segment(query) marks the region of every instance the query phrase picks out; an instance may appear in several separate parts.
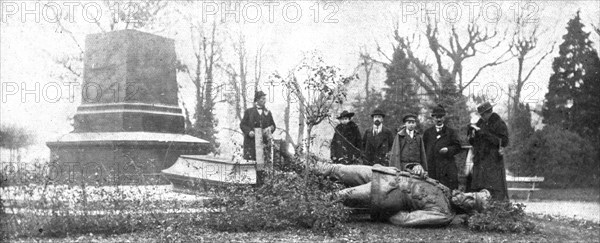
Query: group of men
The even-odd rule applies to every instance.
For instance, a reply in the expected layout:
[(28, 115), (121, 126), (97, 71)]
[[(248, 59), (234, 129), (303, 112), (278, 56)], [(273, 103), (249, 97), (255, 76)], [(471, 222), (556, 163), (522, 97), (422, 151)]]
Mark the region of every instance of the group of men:
[[(393, 167), (420, 175), (427, 173), (428, 177), (435, 179), (451, 189), (459, 189), (458, 168), (454, 156), (461, 152), (461, 144), (456, 130), (445, 125), (446, 112), (443, 106), (439, 105), (431, 110), (431, 116), (434, 122), (434, 126), (428, 128), (421, 134), (417, 129), (418, 116), (414, 114), (405, 114), (402, 119), (403, 125), (395, 131), (383, 124), (385, 113), (379, 109), (375, 109), (371, 114), (373, 125), (366, 130), (361, 137), (358, 125), (351, 120), (355, 113), (344, 111), (336, 118), (341, 122), (336, 126), (331, 145), (331, 158), (334, 163), (350, 165), (354, 164), (373, 165), (377, 164)], [(493, 112), (493, 107), (489, 102), (485, 102), (476, 109), (482, 118), (475, 124), (469, 124), (468, 139), (473, 149), (473, 167), (471, 179), (463, 190), (477, 191), (483, 189), (489, 190), (495, 200), (504, 200), (508, 198), (504, 167), (501, 153), (502, 147), (506, 147), (508, 143), (508, 133), (506, 125), (497, 114)]]
[[(468, 134), (469, 143), (473, 145), (474, 161), (471, 184), (467, 186), (467, 192), (458, 189), (458, 171), (454, 156), (462, 150), (456, 131), (444, 124), (446, 112), (443, 106), (436, 106), (430, 113), (436, 125), (426, 129), (422, 135), (417, 129), (418, 115), (408, 114), (402, 118), (403, 124), (396, 133), (382, 124), (386, 114), (379, 108), (372, 112), (373, 125), (361, 136), (358, 125), (350, 120), (355, 114), (344, 110), (337, 119), (341, 122), (336, 128), (331, 147), (331, 155), (333, 163), (319, 163), (313, 168), (316, 172), (336, 179), (349, 187), (339, 192), (346, 204), (360, 203), (372, 209), (372, 213), (395, 224), (405, 226), (442, 225), (450, 223), (458, 211), (469, 212), (482, 210), (490, 197), (499, 200), (507, 200), (507, 190), (501, 151), (508, 143), (507, 126), (492, 109), (492, 105), (486, 101), (476, 109), (482, 118), (475, 124), (469, 125)], [(256, 160), (255, 140), (262, 141), (255, 131), (261, 131), (264, 143), (275, 129), (272, 113), (265, 108), (266, 94), (260, 91), (255, 94), (255, 106), (246, 110), (240, 126), (244, 136), (244, 160)], [(262, 176), (257, 169), (257, 184)]]

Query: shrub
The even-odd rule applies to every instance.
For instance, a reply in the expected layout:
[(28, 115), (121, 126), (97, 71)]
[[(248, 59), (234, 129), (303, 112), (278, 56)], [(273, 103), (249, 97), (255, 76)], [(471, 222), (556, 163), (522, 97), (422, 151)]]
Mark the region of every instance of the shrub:
[(480, 213), (476, 213), (470, 217), (467, 222), (469, 229), (476, 231), (487, 231), (521, 233), (527, 233), (531, 232), (535, 229), (535, 225), (526, 218), (526, 215), (523, 209), (525, 207), (523, 204), (517, 203), (498, 201), (492, 201), (486, 210)]
[[(212, 202), (212, 206), (224, 209), (220, 212), (210, 213), (207, 219), (202, 220), (202, 224), (219, 231), (239, 232), (252, 231), (275, 231), (298, 227), (311, 229), (315, 231), (332, 235), (339, 232), (343, 232), (343, 222), (347, 219), (349, 211), (339, 202), (334, 192), (340, 190), (340, 186), (325, 178), (310, 174), (307, 182), (302, 175), (292, 172), (282, 172), (270, 171), (267, 175), (264, 185), (259, 187), (241, 186), (232, 185), (217, 193), (217, 199)], [(303, 163), (296, 159), (294, 163)]]
[(156, 180), (143, 178), (139, 179), (145, 186), (120, 186), (104, 183), (96, 183), (77, 180), (61, 183), (51, 179), (47, 167), (37, 163), (30, 168), (23, 170), (12, 164), (3, 164), (8, 171), (2, 175), (2, 180), (0, 190), (3, 217), (2, 222), (2, 237), (9, 239), (14, 239), (22, 237), (61, 237), (82, 234), (112, 234), (127, 233), (159, 227), (175, 218), (179, 221), (192, 219), (196, 218), (197, 212), (187, 213), (179, 212), (188, 209), (200, 208), (202, 202), (196, 201), (178, 201), (165, 196), (164, 192), (169, 189), (164, 185), (152, 185)]
[(596, 153), (592, 144), (575, 133), (570, 131), (553, 126), (546, 126), (544, 129), (536, 131), (528, 140), (518, 156), (523, 159), (516, 161), (510, 165), (510, 169), (520, 176), (542, 176), (546, 178), (542, 186), (558, 188), (573, 187), (582, 187), (595, 186), (599, 185), (598, 163)]

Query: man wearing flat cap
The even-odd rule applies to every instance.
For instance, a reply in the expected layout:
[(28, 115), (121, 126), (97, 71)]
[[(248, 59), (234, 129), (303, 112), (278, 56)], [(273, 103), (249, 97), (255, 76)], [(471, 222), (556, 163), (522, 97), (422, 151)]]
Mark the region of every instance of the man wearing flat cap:
[(432, 109), (431, 117), (434, 121), (435, 125), (424, 131), (423, 140), (426, 153), (429, 177), (439, 181), (450, 189), (458, 189), (458, 170), (454, 156), (461, 151), (460, 141), (455, 130), (449, 127), (444, 124), (445, 120), (446, 112), (443, 106), (439, 105)]
[(383, 125), (383, 121), (385, 114), (382, 110), (376, 109), (372, 112), (371, 116), (373, 120), (373, 126), (367, 129), (364, 134), (363, 139), (363, 150), (366, 161), (366, 165), (371, 165), (380, 164), (384, 166), (388, 166), (388, 162), (386, 158), (387, 153), (390, 151), (394, 138), (393, 133), (391, 130)]
[(361, 156), (360, 146), (361, 148), (361, 136), (358, 125), (350, 119), (354, 116), (354, 113), (345, 110), (336, 118), (339, 120), (340, 124), (335, 127), (334, 134), (331, 144), (330, 149), (331, 158), (334, 163), (347, 164), (357, 164)]
[(420, 175), (424, 175), (428, 167), (427, 168), (427, 163), (423, 140), (421, 136), (416, 129), (417, 119), (417, 115), (413, 114), (406, 114), (402, 120), (404, 124), (399, 132), (395, 136), (391, 152), (390, 161), (390, 166), (395, 167), (401, 170), (411, 171), (413, 173)]
[(261, 91), (256, 91), (254, 99), (254, 107), (247, 109), (244, 114), (240, 127), (244, 135), (243, 154), (243, 158), (247, 160), (256, 160), (255, 137), (254, 128), (263, 128), (264, 142), (266, 143), (268, 139), (275, 130), (276, 127), (273, 118), (272, 113), (265, 107), (266, 101), (266, 94)]
[(471, 191), (486, 189), (490, 191), (493, 199), (498, 200), (508, 200), (507, 185), (506, 181), (505, 168), (503, 161), (503, 156), (501, 153), (502, 148), (508, 146), (508, 132), (507, 125), (502, 120), (499, 115), (493, 112), (492, 106), (488, 101), (478, 106), (477, 110), (481, 117), (475, 125), (471, 124), (468, 129), (468, 134), (469, 142), (473, 147), (474, 154), (473, 161), (472, 178), (470, 186)]

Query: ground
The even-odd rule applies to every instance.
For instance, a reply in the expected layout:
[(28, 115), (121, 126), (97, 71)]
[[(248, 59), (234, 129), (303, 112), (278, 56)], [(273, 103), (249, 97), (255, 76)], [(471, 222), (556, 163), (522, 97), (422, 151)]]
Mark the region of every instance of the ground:
[[(56, 242), (156, 242), (168, 239), (186, 242), (231, 242), (283, 241), (290, 242), (362, 242), (366, 241), (375, 242), (409, 241), (414, 242), (483, 242), (563, 242), (568, 241), (587, 242), (600, 237), (600, 225), (581, 221), (574, 221), (564, 218), (542, 217), (530, 217), (538, 227), (538, 232), (529, 234), (474, 232), (462, 225), (453, 225), (441, 228), (403, 228), (384, 223), (374, 223), (369, 221), (367, 217), (361, 216), (353, 216), (350, 221), (346, 224), (349, 229), (347, 233), (332, 237), (313, 233), (309, 230), (290, 230), (279, 232), (262, 232), (234, 233), (218, 232), (192, 226), (188, 226), (170, 231), (173, 238), (167, 238), (166, 234), (161, 229), (117, 235), (82, 235), (56, 239), (48, 238), (42, 240)], [(41, 239), (21, 239), (20, 242), (36, 241)]]
[(395, 241), (428, 242), (536, 242), (544, 241), (557, 242), (573, 241), (584, 242), (594, 241), (600, 238), (600, 212), (599, 193), (597, 188), (589, 189), (545, 189), (535, 193), (529, 202), (517, 201), (522, 202), (527, 206), (525, 210), (528, 214), (530, 219), (536, 224), (537, 232), (529, 234), (475, 232), (460, 224), (439, 228), (403, 228), (384, 223), (377, 223), (371, 222), (366, 215), (353, 215), (345, 225), (349, 230), (333, 237), (325, 235), (316, 234), (306, 229), (300, 229), (277, 232), (249, 232), (232, 233), (220, 232), (193, 225), (185, 225), (178, 228), (166, 229), (158, 227), (137, 232), (107, 235), (101, 234), (92, 234), (74, 235), (62, 238), (21, 238), (15, 242), (163, 242), (167, 241), (184, 242), (215, 242), (232, 241), (236, 242), (279, 241), (312, 242), (316, 241), (335, 242), (388, 242)]

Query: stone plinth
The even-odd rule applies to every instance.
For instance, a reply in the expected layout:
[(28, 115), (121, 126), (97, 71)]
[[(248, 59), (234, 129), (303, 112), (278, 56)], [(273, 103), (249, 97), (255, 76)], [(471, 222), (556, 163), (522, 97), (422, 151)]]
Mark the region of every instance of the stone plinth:
[(61, 137), (58, 141), (47, 142), (52, 154), (50, 159), (54, 162), (53, 175), (60, 181), (83, 179), (91, 181), (99, 180), (119, 184), (133, 184), (142, 183), (147, 176), (160, 176), (160, 171), (173, 165), (181, 154), (198, 155), (207, 154), (208, 141), (184, 134), (185, 117), (178, 106), (176, 72), (175, 68), (176, 58), (173, 40), (166, 38), (133, 30), (123, 30), (108, 33), (88, 35), (86, 39), (86, 48), (84, 62), (84, 80), (82, 88), (82, 103), (78, 108), (74, 118), (74, 131)]
[(178, 87), (176, 80), (176, 56), (174, 44), (174, 40), (133, 30), (122, 30), (113, 32), (88, 35), (85, 42), (86, 46), (84, 61), (83, 104), (107, 104), (125, 102), (179, 106), (177, 97)]

